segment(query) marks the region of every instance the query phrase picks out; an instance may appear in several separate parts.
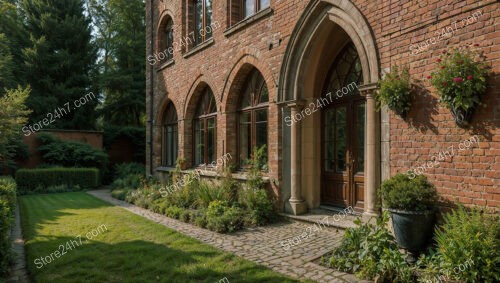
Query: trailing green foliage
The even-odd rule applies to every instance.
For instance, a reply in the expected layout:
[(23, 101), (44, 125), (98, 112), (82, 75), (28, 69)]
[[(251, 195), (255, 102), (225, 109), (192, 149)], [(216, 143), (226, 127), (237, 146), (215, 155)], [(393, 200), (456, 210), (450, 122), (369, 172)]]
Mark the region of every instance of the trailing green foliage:
[(38, 149), (46, 163), (59, 165), (65, 167), (85, 167), (89, 168), (91, 167), (100, 169), (102, 173), (105, 171), (108, 160), (108, 154), (101, 149), (97, 149), (88, 144), (79, 142), (69, 141), (64, 141), (48, 133), (38, 133), (38, 139), (42, 145)]
[(444, 224), (436, 229), (436, 251), (428, 257), (424, 257), (420, 259), (420, 264), (426, 266), (426, 278), (434, 278), (444, 276), (448, 279), (455, 280), (462, 282), (500, 282), (500, 255), (498, 252), (500, 249), (500, 224), (498, 215), (492, 216), (485, 215), (476, 210), (467, 211), (462, 205), (458, 209), (444, 215)]
[(411, 105), (411, 85), (409, 71), (407, 67), (400, 72), (398, 66), (392, 68), (390, 73), (386, 74), (385, 78), (381, 80), (379, 84), (380, 88), (375, 94), (378, 110), (384, 105), (398, 114), (404, 117), (409, 112)]
[(359, 218), (355, 222), (357, 227), (347, 229), (340, 245), (333, 252), (331, 256), (328, 260), (328, 264), (344, 272), (354, 273), (361, 278), (372, 279), (379, 277), (380, 282), (412, 282), (412, 273), (411, 269), (407, 263), (403, 254), (399, 252), (397, 245), (394, 238), (386, 228), (389, 218), (388, 212), (384, 212), (382, 216), (376, 219), (376, 224), (367, 223), (363, 224)]
[(432, 209), (435, 207), (437, 200), (437, 193), (434, 186), (429, 182), (425, 176), (419, 175), (413, 178), (406, 174), (399, 173), (394, 176), (384, 181), (378, 193), (381, 199), (383, 207), (393, 209), (412, 211), (423, 211)]
[(64, 185), (70, 190), (85, 189), (91, 189), (96, 188), (100, 185), (99, 178), (99, 170), (94, 168), (50, 168), (46, 169), (21, 169), (17, 171), (15, 176), (18, 188), (20, 194), (35, 193), (47, 193), (49, 187)]
[(10, 177), (0, 177), (0, 278), (8, 274), (9, 266), (12, 262), (13, 256), (11, 249), (11, 244), (10, 231), (14, 223), (14, 212), (16, 205), (16, 182)]

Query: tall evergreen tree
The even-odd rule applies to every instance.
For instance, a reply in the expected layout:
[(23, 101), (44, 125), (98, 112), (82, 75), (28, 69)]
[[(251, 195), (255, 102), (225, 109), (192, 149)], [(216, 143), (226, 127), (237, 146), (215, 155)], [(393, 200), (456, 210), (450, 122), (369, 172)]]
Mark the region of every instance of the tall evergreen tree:
[(102, 111), (105, 124), (117, 125), (144, 126), (145, 104), (145, 6), (144, 0), (88, 0), (88, 9), (93, 19), (94, 28), (97, 37), (96, 41), (99, 45), (100, 53), (99, 67), (100, 71), (100, 85), (103, 91), (105, 99)]
[(4, 93), (6, 88), (15, 88), (19, 85), (26, 86), (24, 62), (22, 50), (26, 45), (28, 40), (19, 11), (17, 4), (17, 0), (0, 0), (0, 63), (0, 95)]
[[(25, 16), (26, 29), (29, 36), (29, 46), (24, 50), (25, 62), (27, 69), (27, 79), (32, 88), (32, 92), (26, 103), (33, 112), (30, 120), (35, 123), (46, 118), (48, 113), (54, 113), (54, 109), (65, 108), (68, 113), (58, 112), (60, 116), (50, 125), (53, 127), (67, 129), (91, 129), (95, 127), (97, 98), (87, 100), (83, 106), (75, 107), (74, 102), (94, 90), (91, 81), (97, 53), (91, 38), (90, 19), (84, 13), (83, 0), (23, 0), (21, 5)], [(69, 102), (69, 107), (64, 106)]]

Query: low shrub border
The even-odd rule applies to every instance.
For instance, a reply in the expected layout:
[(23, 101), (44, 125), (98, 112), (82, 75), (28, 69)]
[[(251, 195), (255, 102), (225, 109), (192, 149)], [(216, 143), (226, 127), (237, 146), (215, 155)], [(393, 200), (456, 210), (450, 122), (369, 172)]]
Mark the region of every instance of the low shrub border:
[(11, 242), (10, 233), (12, 225), (14, 224), (14, 212), (16, 205), (16, 182), (10, 177), (0, 177), (0, 279), (6, 275), (9, 269), (9, 265), (12, 263)]
[(21, 169), (16, 172), (16, 180), (20, 194), (33, 193), (33, 192), (40, 193), (46, 193), (51, 191), (47, 188), (64, 185), (67, 186), (68, 190), (89, 189), (96, 188), (100, 185), (99, 178), (99, 170), (95, 168), (49, 168), (45, 169)]

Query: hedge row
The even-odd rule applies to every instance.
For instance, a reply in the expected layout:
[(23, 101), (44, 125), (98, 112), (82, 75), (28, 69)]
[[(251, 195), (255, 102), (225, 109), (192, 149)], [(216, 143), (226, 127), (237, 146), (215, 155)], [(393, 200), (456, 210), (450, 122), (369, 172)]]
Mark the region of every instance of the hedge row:
[(74, 190), (75, 188), (86, 189), (90, 189), (98, 187), (100, 183), (99, 178), (99, 170), (95, 168), (48, 168), (44, 169), (21, 169), (16, 172), (16, 181), (20, 194), (24, 194), (32, 192), (43, 193), (47, 193), (49, 187), (64, 185)]
[(16, 184), (14, 180), (10, 177), (0, 177), (0, 279), (6, 275), (8, 271), (9, 266), (12, 259), (11, 243), (10, 234), (11, 228), (14, 223), (14, 212), (16, 205)]

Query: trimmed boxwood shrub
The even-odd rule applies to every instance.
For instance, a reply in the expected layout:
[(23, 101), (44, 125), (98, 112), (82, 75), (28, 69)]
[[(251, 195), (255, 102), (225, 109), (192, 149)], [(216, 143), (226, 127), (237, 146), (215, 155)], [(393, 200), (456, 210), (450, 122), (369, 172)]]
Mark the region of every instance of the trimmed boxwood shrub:
[(12, 260), (11, 244), (10, 233), (11, 228), (14, 223), (14, 219), (13, 215), (16, 204), (16, 184), (14, 180), (10, 177), (0, 177), (0, 278), (7, 274), (9, 266)]
[(46, 188), (53, 186), (66, 185), (70, 188), (80, 187), (82, 189), (89, 189), (96, 188), (100, 185), (99, 178), (99, 170), (95, 168), (49, 168), (45, 169), (21, 169), (16, 172), (16, 180), (20, 194), (24, 194), (32, 192), (43, 193), (48, 192)]

